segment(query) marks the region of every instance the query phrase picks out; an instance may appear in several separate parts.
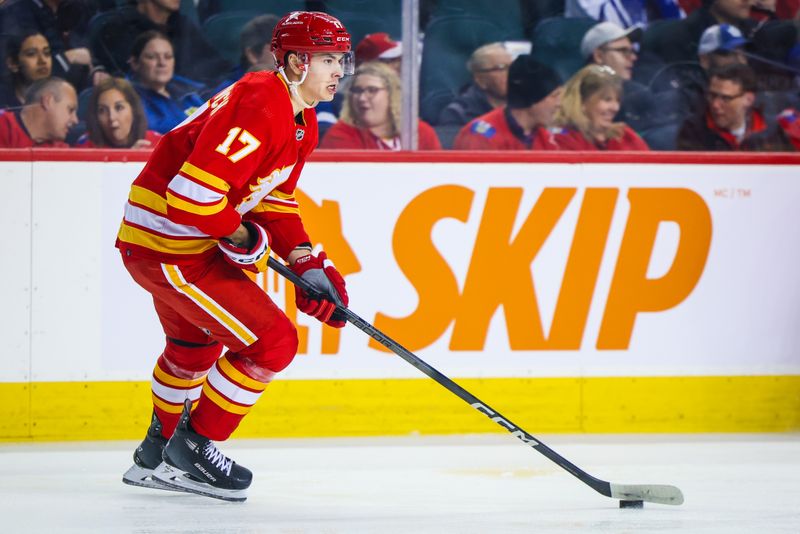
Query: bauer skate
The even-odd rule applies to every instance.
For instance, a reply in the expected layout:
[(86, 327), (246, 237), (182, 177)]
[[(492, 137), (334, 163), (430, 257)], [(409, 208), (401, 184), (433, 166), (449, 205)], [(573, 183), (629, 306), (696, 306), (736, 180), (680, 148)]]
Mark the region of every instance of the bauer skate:
[(184, 410), (172, 438), (167, 442), (163, 455), (163, 461), (152, 473), (154, 479), (174, 489), (228, 501), (244, 501), (247, 497), (247, 489), (252, 481), (252, 473), (222, 454), (211, 440), (195, 432), (190, 425), (190, 416), (191, 402), (187, 400), (184, 405)]
[(152, 477), (153, 470), (162, 462), (162, 452), (168, 440), (162, 436), (162, 425), (156, 414), (153, 413), (150, 426), (144, 439), (134, 452), (133, 457), (134, 464), (123, 474), (122, 481), (129, 485), (174, 491), (175, 489), (169, 487)]

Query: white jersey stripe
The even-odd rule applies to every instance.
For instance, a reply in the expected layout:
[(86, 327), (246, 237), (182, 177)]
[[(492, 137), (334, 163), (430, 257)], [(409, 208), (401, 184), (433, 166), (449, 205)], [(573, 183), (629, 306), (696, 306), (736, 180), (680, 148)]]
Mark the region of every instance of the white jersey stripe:
[(176, 175), (170, 182), (168, 188), (169, 190), (195, 202), (202, 204), (211, 204), (218, 203), (225, 195), (217, 191), (212, 190), (189, 179), (180, 175)]
[(157, 232), (166, 236), (181, 237), (186, 237), (209, 238), (210, 236), (202, 232), (195, 227), (186, 225), (177, 224), (160, 215), (158, 215), (128, 203), (125, 208), (124, 220), (131, 223)]

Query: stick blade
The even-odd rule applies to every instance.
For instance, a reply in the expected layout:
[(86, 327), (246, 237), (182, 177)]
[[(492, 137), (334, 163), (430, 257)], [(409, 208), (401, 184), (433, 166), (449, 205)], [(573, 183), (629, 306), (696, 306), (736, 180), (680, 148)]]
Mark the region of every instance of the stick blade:
[(671, 505), (679, 505), (684, 502), (684, 498), (680, 489), (674, 486), (668, 485), (647, 485), (625, 484), (617, 484), (611, 483), (611, 497), (616, 499), (625, 500), (639, 500), (652, 503)]

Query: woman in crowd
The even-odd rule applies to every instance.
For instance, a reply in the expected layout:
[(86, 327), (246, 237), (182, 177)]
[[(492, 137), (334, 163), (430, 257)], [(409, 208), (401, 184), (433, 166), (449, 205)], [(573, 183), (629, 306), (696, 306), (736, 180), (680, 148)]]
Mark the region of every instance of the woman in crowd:
[(87, 132), (79, 142), (79, 146), (90, 148), (152, 148), (162, 135), (147, 128), (148, 124), (140, 98), (131, 84), (126, 80), (119, 78), (108, 78), (95, 86), (90, 97), (86, 120)]
[[(397, 74), (390, 66), (377, 62), (370, 62), (358, 67), (352, 78), (339, 120), (327, 132), (321, 143), (320, 148), (400, 150), (401, 105), (400, 80)], [(418, 124), (419, 150), (440, 150), (441, 145), (435, 132), (431, 126), (420, 120)]]
[(555, 137), (556, 142), (563, 150), (649, 150), (648, 146), (632, 129), (622, 122), (613, 122), (620, 108), (623, 81), (609, 66), (589, 65), (577, 72), (567, 83), (555, 121), (562, 129)]
[(28, 31), (19, 36), (13, 36), (8, 40), (6, 52), (6, 64), (8, 71), (8, 75), (0, 91), (0, 108), (18, 107), (23, 105), (25, 91), (35, 81), (50, 77), (52, 72), (52, 57), (50, 45), (45, 37), (37, 31)]
[(169, 39), (160, 31), (152, 30), (140, 34), (134, 42), (130, 60), (131, 72), (135, 88), (141, 98), (150, 128), (161, 134), (165, 133), (181, 122), (205, 101), (199, 94), (205, 86), (197, 82), (174, 75), (175, 61), (173, 47)]

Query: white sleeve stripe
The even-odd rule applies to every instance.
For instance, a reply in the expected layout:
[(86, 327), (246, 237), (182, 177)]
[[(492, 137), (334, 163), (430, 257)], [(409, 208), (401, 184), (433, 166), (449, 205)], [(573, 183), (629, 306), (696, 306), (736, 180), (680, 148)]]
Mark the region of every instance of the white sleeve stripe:
[(196, 227), (177, 224), (162, 216), (153, 213), (128, 203), (125, 207), (124, 221), (155, 231), (166, 236), (207, 238), (211, 236), (200, 231)]
[(201, 204), (212, 204), (220, 201), (225, 195), (201, 185), (180, 175), (176, 175), (170, 182), (168, 189), (177, 194)]

